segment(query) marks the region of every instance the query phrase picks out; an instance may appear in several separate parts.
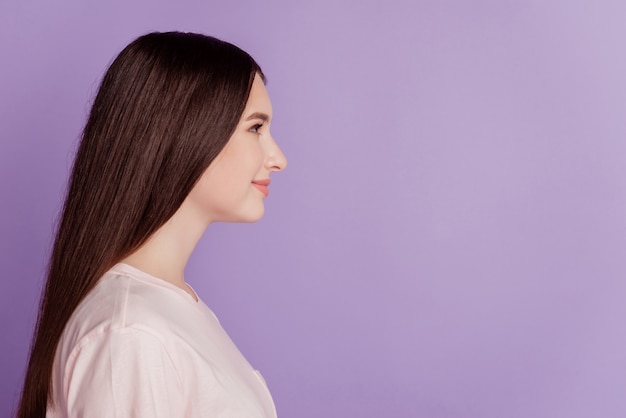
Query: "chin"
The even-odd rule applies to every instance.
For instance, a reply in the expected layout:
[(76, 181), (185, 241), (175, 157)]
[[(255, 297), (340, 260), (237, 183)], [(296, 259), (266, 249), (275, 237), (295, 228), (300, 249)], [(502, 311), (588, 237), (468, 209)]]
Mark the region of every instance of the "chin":
[(229, 217), (229, 219), (223, 221), (230, 223), (252, 223), (256, 222), (262, 218), (264, 214), (264, 208), (261, 204), (261, 207), (255, 210), (249, 210), (245, 212), (240, 213), (235, 216)]
[(261, 207), (260, 211), (253, 216), (250, 217), (249, 220), (245, 221), (246, 222), (251, 223), (259, 221), (263, 216), (264, 214), (264, 207)]

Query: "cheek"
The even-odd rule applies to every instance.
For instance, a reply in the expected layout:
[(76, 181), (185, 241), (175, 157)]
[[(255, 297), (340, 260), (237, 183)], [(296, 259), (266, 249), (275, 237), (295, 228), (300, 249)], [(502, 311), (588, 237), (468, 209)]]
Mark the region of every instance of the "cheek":
[(249, 183), (256, 178), (259, 172), (262, 168), (264, 164), (264, 154), (259, 142), (253, 142), (237, 150), (239, 152), (231, 154), (229, 159), (224, 161), (226, 163), (223, 169), (228, 182), (236, 187), (236, 184)]
[(246, 141), (241, 142), (231, 157), (231, 161), (242, 165), (253, 166), (257, 166), (261, 164), (264, 157), (264, 152), (261, 138), (247, 138)]
[(205, 206), (212, 201), (227, 200), (230, 196), (234, 197), (245, 190), (255, 178), (264, 165), (264, 153), (259, 143), (249, 143), (244, 146), (234, 143), (223, 152), (210, 166), (203, 174), (190, 194), (190, 198)]
[(250, 157), (246, 166), (249, 167), (249, 171), (252, 172), (255, 177), (257, 173), (261, 170), (264, 164), (265, 159), (264, 156), (264, 152), (259, 145), (255, 150), (255, 151)]
[(207, 207), (210, 203), (211, 199), (218, 193), (219, 182), (216, 182), (214, 170), (210, 166), (203, 174), (189, 194), (187, 199), (195, 206), (202, 208)]

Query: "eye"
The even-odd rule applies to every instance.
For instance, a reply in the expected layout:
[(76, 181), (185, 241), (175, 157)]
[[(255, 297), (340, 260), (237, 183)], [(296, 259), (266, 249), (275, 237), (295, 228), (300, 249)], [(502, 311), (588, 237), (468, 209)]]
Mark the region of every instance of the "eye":
[(250, 128), (250, 132), (257, 133), (259, 133), (260, 128), (264, 125), (263, 123), (259, 123), (257, 124), (256, 124)]

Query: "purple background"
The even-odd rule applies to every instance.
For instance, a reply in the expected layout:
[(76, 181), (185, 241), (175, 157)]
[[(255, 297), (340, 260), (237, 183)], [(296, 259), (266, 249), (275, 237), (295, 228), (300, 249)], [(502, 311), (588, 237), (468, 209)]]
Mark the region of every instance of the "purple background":
[(0, 415), (7, 415), (17, 400), (46, 260), (71, 161), (90, 101), (106, 65), (127, 42), (148, 31), (173, 29), (205, 32), (236, 43), (257, 57), (268, 76), (275, 116), (273, 132), (289, 159), (289, 169), (275, 177), (264, 220), (254, 225), (215, 225), (210, 227), (189, 264), (187, 276), (253, 365), (264, 372), (281, 417), (354, 417), (575, 418), (626, 416), (626, 134), (626, 3), (620, 0), (442, 1), (322, 1), (303, 3), (288, 0), (187, 1), (87, 1), (3, 0), (0, 6), (0, 302), (2, 337)]

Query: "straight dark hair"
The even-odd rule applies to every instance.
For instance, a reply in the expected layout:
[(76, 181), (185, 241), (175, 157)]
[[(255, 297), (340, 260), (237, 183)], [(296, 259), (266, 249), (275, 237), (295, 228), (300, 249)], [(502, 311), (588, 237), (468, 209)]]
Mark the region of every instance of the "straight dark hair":
[(51, 379), (55, 353), (65, 326), (78, 305), (106, 271), (137, 249), (175, 213), (204, 171), (225, 146), (237, 126), (247, 101), (256, 73), (265, 79), (257, 63), (245, 52), (233, 45), (208, 36), (190, 33), (168, 32), (143, 35), (126, 47), (112, 63), (104, 76), (90, 112), (75, 159), (67, 193), (50, 260), (17, 417), (44, 417), (52, 396)]

